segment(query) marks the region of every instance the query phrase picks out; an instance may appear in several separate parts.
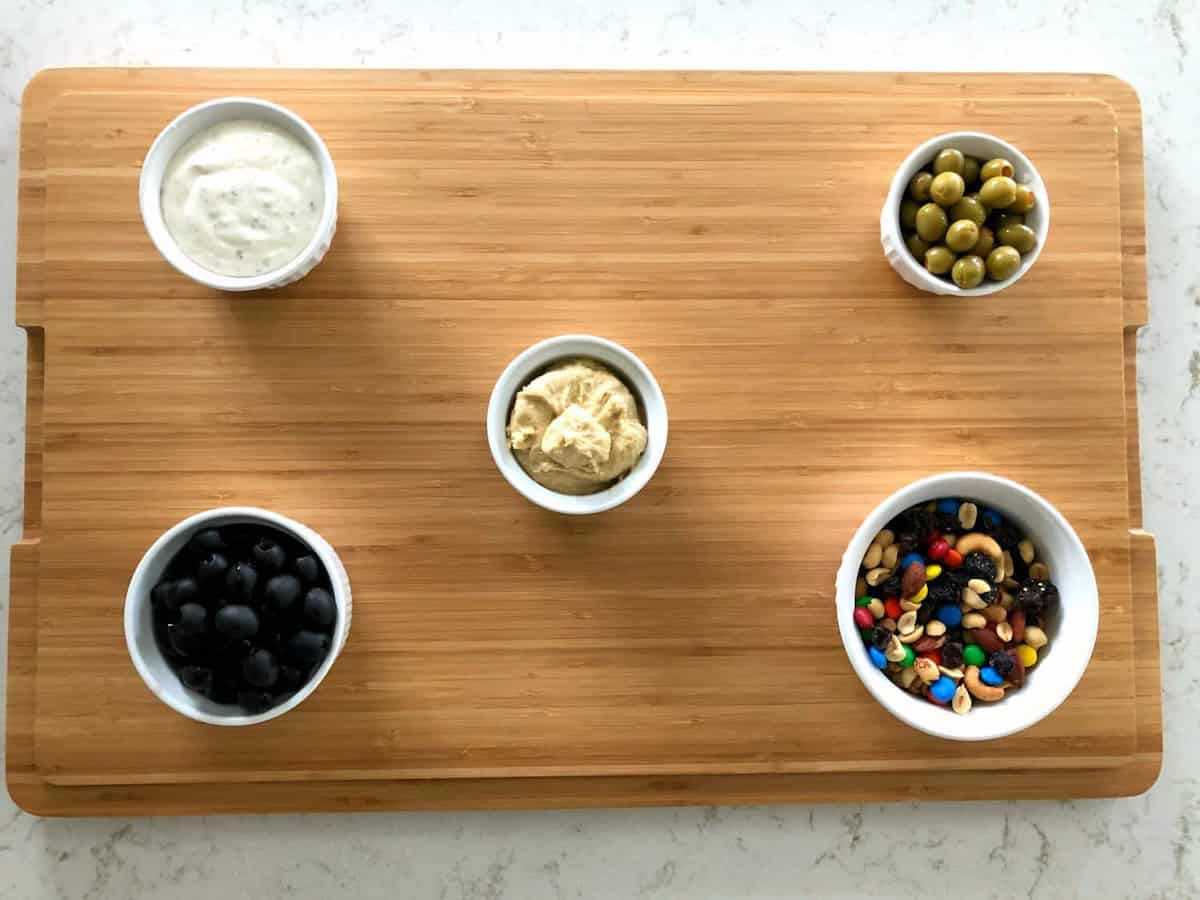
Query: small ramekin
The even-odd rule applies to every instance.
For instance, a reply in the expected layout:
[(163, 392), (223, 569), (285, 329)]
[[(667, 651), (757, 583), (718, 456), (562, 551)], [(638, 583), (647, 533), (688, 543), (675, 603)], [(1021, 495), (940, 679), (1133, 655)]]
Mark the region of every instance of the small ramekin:
[[(905, 723), (927, 734), (952, 740), (979, 741), (1004, 737), (1031, 727), (1054, 711), (1070, 695), (1085, 671), (1093, 651), (1099, 624), (1098, 590), (1094, 572), (1083, 543), (1061, 513), (1044, 498), (1016, 482), (982, 472), (951, 472), (922, 479), (902, 488), (880, 503), (868, 516), (849, 543), (836, 577), (836, 613), (841, 637), (852, 666), (865, 687), (886, 710)], [(903, 691), (870, 662), (867, 649), (852, 619), (855, 602), (855, 588), (861, 562), (871, 542), (893, 517), (914, 505), (946, 497), (978, 500), (1018, 524), (1034, 543), (1039, 557), (1048, 563), (1052, 579), (1060, 591), (1060, 604), (1047, 626), (1050, 642), (1042, 660), (1028, 673), (1026, 684), (995, 703), (976, 702), (968, 715), (960, 715)]]
[[(139, 185), (139, 202), (144, 225), (152, 241), (165, 260), (181, 273), (200, 283), (219, 290), (237, 292), (279, 288), (304, 277), (322, 260), (330, 247), (336, 230), (338, 186), (335, 168), (327, 147), (314, 129), (302, 118), (290, 110), (265, 100), (248, 97), (225, 97), (208, 101), (184, 111), (166, 126), (150, 147), (143, 162)], [(161, 205), (162, 180), (167, 166), (182, 146), (199, 132), (220, 122), (234, 119), (259, 120), (288, 130), (313, 153), (321, 169), (324, 188), (324, 207), (316, 231), (302, 252), (286, 264), (272, 271), (252, 276), (234, 276), (218, 274), (200, 265), (185, 254), (172, 237), (164, 222)]]
[[(225, 726), (242, 726), (258, 724), (278, 717), (295, 708), (314, 692), (330, 670), (345, 644), (351, 625), (351, 592), (347, 572), (333, 547), (313, 530), (290, 518), (267, 510), (250, 507), (224, 507), (198, 513), (174, 525), (155, 541), (142, 558), (133, 574), (127, 592), (124, 610), (124, 627), (127, 646), (134, 667), (153, 694), (178, 713), (203, 723)], [(311, 549), (329, 574), (337, 615), (330, 650), (311, 680), (285, 702), (259, 714), (247, 715), (235, 706), (218, 704), (184, 687), (163, 656), (154, 635), (150, 594), (152, 588), (175, 555), (200, 530), (240, 524), (266, 525), (290, 535)]]
[[(888, 262), (904, 281), (924, 291), (939, 295), (973, 297), (990, 295), (1013, 285), (1029, 271), (1040, 256), (1048, 235), (1050, 219), (1050, 202), (1044, 182), (1031, 161), (1014, 146), (993, 135), (980, 132), (962, 131), (939, 135), (923, 143), (906, 158), (895, 174), (881, 212), (880, 229), (882, 247)], [(931, 164), (938, 151), (948, 147), (955, 148), (984, 162), (999, 156), (1010, 160), (1014, 167), (1014, 180), (1030, 186), (1036, 196), (1036, 205), (1025, 216), (1025, 222), (1035, 233), (1037, 240), (1033, 250), (1022, 257), (1021, 265), (1013, 275), (1002, 281), (986, 280), (976, 288), (961, 289), (950, 280), (931, 274), (911, 253), (905, 243), (899, 220), (900, 205), (912, 177), (921, 169)]]
[[(615, 342), (588, 335), (563, 335), (545, 340), (526, 349), (507, 366), (496, 382), (487, 408), (486, 431), (492, 456), (502, 475), (524, 497), (548, 510), (569, 515), (584, 515), (602, 512), (621, 505), (636, 495), (652, 478), (664, 455), (668, 436), (668, 414), (664, 396), (652, 373), (635, 354)], [(534, 480), (521, 466), (508, 444), (507, 424), (517, 393), (552, 364), (574, 358), (591, 358), (605, 365), (626, 383), (640, 403), (648, 435), (646, 450), (628, 474), (609, 488), (589, 495), (570, 495), (551, 491)]]

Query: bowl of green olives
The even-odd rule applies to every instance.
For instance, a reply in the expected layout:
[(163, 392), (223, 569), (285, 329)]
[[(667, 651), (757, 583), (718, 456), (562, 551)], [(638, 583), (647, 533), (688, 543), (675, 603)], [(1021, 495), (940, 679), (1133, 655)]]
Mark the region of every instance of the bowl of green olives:
[(887, 261), (906, 282), (922, 290), (939, 295), (981, 296), (995, 293), (1017, 282), (1036, 263), (1048, 234), (1050, 214), (1046, 187), (1032, 162), (1014, 146), (992, 135), (966, 131), (941, 134), (923, 143), (907, 157), (895, 174), (881, 213), (881, 241)]

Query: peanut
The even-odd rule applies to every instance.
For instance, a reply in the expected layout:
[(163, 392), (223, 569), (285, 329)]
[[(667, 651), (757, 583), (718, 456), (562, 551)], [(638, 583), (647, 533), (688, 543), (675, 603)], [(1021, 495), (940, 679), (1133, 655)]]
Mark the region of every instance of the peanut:
[(935, 637), (946, 635), (946, 626), (941, 620), (933, 619), (926, 624), (926, 634)]
[(996, 605), (986, 606), (980, 613), (989, 622), (993, 624), (1004, 622), (1007, 618), (1008, 612), (1002, 606)]
[(906, 654), (904, 646), (897, 637), (893, 635), (885, 652), (886, 659), (892, 662), (900, 662), (905, 658)]
[(930, 684), (937, 680), (940, 676), (939, 668), (933, 660), (926, 658), (919, 658), (914, 661), (913, 669), (915, 669), (919, 678), (926, 684)]
[(1018, 552), (1023, 561), (1027, 566), (1032, 563), (1035, 557), (1035, 552), (1032, 542), (1027, 538), (1022, 540), (1018, 544)]
[(894, 533), (888, 529), (884, 529), (879, 532), (875, 539), (875, 543), (886, 550), (886, 548), (893, 545), (895, 540)]
[(967, 587), (979, 595), (986, 595), (992, 591), (992, 587), (986, 580), (978, 578), (972, 578), (967, 583)]
[(961, 526), (968, 531), (973, 528), (977, 521), (978, 510), (975, 504), (968, 502), (960, 504), (958, 511), (958, 518)]
[(1015, 597), (1006, 590), (1002, 590), (1001, 593), (1000, 605), (1006, 609), (1011, 610), (1015, 602)]
[(948, 668), (943, 666), (939, 666), (939, 671), (944, 675), (960, 682), (964, 678), (964, 673), (962, 667), (952, 668)]
[(963, 588), (962, 597), (963, 604), (973, 610), (980, 610), (986, 607), (987, 603), (973, 590), (969, 586)]
[(1037, 651), (1048, 644), (1048, 638), (1043, 629), (1036, 626), (1026, 626), (1024, 633), (1024, 642)]
[(893, 543), (884, 548), (882, 558), (882, 565), (890, 570), (894, 570), (898, 566), (899, 558), (899, 547)]
[(867, 584), (873, 587), (877, 586), (891, 576), (891, 570), (884, 568), (876, 568), (869, 570), (866, 576)]
[(941, 540), (945, 541), (950, 548), (955, 548), (958, 540), (958, 535), (948, 534), (950, 535), (943, 535)]
[(899, 604), (902, 610), (906, 612), (911, 611), (915, 611), (919, 609), (920, 605), (912, 602), (911, 600), (900, 600)]
[(964, 685), (960, 684), (956, 690), (951, 705), (954, 712), (961, 715), (965, 715), (970, 712), (972, 704), (970, 693)]
[(963, 616), (961, 624), (964, 629), (981, 629), (986, 627), (987, 621), (984, 616), (977, 612), (972, 612)]
[(1004, 698), (1004, 688), (1000, 686), (990, 686), (981, 682), (979, 678), (979, 668), (975, 666), (969, 666), (966, 670), (963, 683), (969, 692), (977, 699), (985, 701), (996, 701)]
[(1015, 567), (1013, 559), (1010, 552), (1004, 550), (1002, 558), (1004, 569), (1003, 574), (1003, 578), (1011, 578), (1015, 571)]
[(919, 677), (914, 664), (914, 667), (906, 667), (901, 669), (898, 678), (899, 684), (905, 689), (910, 688), (915, 680)]
[(883, 549), (878, 543), (872, 543), (868, 548), (864, 556), (862, 563), (863, 567), (867, 569), (871, 569), (879, 567), (882, 559)]
[(883, 618), (885, 614), (885, 608), (883, 602), (877, 598), (871, 598), (871, 600), (867, 607), (876, 620)]
[(1007, 644), (1013, 640), (1014, 630), (1011, 624), (1005, 620), (996, 624), (996, 635)]
[(885, 629), (894, 633), (897, 629), (897, 623), (892, 617), (885, 617), (878, 623), (879, 627), (885, 628)]
[(897, 623), (898, 627), (898, 632), (902, 635), (906, 635), (914, 631), (916, 624), (916, 611), (910, 611), (904, 613), (899, 619)]
[(901, 635), (900, 640), (906, 644), (911, 644), (921, 639), (924, 634), (924, 625), (917, 625), (913, 631), (906, 635)]
[(1044, 562), (1038, 561), (1029, 566), (1029, 576), (1036, 580), (1047, 580), (1050, 574), (1048, 566)]
[(1012, 640), (1018, 642), (1023, 641), (1025, 636), (1026, 616), (1024, 610), (1014, 610), (1009, 615), (1008, 622), (1012, 629)]

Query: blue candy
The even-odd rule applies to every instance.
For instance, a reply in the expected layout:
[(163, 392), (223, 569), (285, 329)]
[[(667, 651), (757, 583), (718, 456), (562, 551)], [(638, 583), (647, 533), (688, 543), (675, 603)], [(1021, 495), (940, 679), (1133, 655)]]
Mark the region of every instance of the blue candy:
[(1001, 523), (1002, 519), (999, 513), (992, 509), (985, 509), (982, 514), (983, 522), (989, 527), (996, 527)]
[(992, 686), (999, 686), (1004, 680), (996, 670), (990, 666), (986, 666), (981, 669), (979, 674), (982, 681), (986, 684)]
[(902, 558), (900, 566), (900, 571), (904, 571), (913, 563), (920, 563), (924, 564), (924, 558), (918, 553), (914, 552), (910, 552)]
[(942, 513), (956, 514), (959, 506), (959, 501), (952, 498), (945, 498), (937, 501), (936, 506), (936, 511)]
[(946, 703), (950, 702), (953, 698), (957, 688), (956, 683), (950, 678), (946, 676), (942, 676), (930, 686), (929, 690), (931, 695), (940, 702)]
[(872, 645), (868, 649), (869, 656), (873, 665), (874, 665), (879, 669), (885, 669), (887, 664), (887, 660), (884, 654)]
[(943, 622), (948, 627), (954, 627), (960, 625), (962, 621), (962, 613), (959, 607), (948, 604), (937, 609), (933, 617)]

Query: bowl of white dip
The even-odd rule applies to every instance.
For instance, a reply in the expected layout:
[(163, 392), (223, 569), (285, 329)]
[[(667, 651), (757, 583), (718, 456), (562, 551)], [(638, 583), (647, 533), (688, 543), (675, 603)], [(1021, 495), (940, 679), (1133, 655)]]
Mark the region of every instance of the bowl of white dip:
[(198, 282), (224, 291), (248, 291), (281, 287), (303, 277), (321, 261), (330, 246), (336, 226), (337, 182), (333, 161), (322, 139), (305, 120), (282, 106), (256, 98), (226, 96), (187, 109), (167, 125), (152, 144), (143, 163), (139, 188), (140, 207), (144, 224), (155, 247), (176, 270)]

